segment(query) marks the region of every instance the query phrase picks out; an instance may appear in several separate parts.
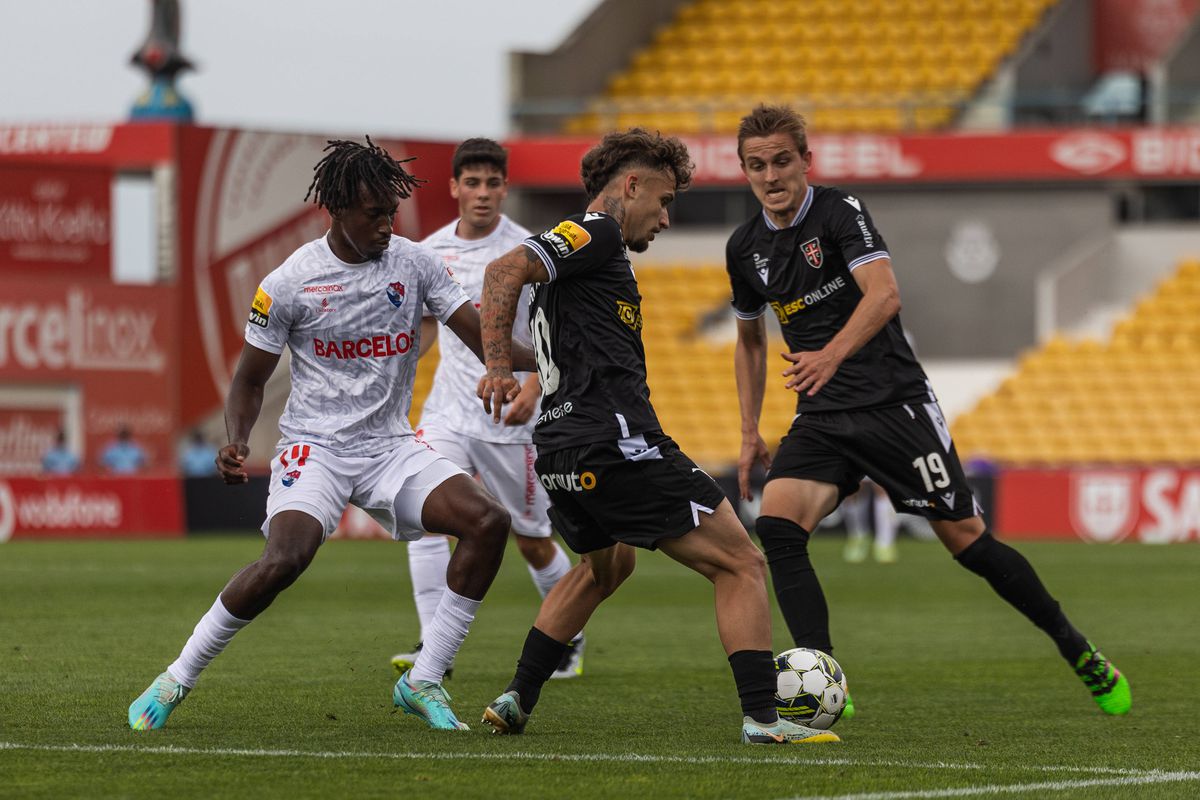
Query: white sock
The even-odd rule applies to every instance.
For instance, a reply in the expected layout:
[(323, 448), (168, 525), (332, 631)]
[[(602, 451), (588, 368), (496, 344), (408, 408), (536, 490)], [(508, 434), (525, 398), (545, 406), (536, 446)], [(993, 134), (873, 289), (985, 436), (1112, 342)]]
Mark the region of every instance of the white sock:
[(413, 586), (413, 593), (421, 630), (420, 639), (425, 640), (425, 632), (430, 626), (446, 588), (446, 574), (451, 554), (448, 540), (442, 536), (427, 536), (408, 542), (409, 567)]
[(222, 652), (236, 633), (248, 624), (250, 620), (242, 620), (231, 615), (226, 609), (219, 596), (208, 612), (201, 618), (176, 661), (169, 665), (167, 670), (175, 680), (189, 688), (194, 687), (200, 674), (214, 658)]
[(553, 542), (555, 553), (550, 562), (543, 568), (537, 569), (527, 563), (527, 568), (540, 595), (543, 599), (553, 587), (572, 567), (570, 560), (557, 542)]
[(441, 682), (447, 669), (450, 665), (466, 637), (470, 625), (481, 602), (458, 595), (448, 587), (444, 592), (433, 619), (423, 632), (423, 645), (409, 676), (412, 681), (430, 681)]
[(897, 519), (889, 499), (884, 495), (876, 495), (874, 502), (875, 526), (875, 542), (876, 546), (883, 548), (892, 546), (896, 542), (897, 526)]

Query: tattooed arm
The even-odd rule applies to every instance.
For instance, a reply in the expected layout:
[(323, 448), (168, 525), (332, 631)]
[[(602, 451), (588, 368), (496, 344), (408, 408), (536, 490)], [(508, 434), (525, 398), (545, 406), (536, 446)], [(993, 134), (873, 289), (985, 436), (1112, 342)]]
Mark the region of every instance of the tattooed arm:
[(522, 287), (528, 283), (550, 281), (550, 276), (543, 262), (529, 247), (519, 245), (513, 250), (490, 263), (485, 270), (480, 309), (484, 360), (488, 371), (479, 386), (478, 393), (487, 412), (492, 414), (495, 422), (500, 422), (502, 405), (515, 397), (520, 388), (513, 375), (512, 330)]

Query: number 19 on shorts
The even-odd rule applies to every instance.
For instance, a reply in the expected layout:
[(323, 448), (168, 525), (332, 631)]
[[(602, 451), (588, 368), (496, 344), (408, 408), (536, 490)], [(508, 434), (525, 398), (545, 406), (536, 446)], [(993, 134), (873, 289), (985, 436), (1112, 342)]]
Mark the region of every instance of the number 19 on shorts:
[(926, 491), (932, 493), (935, 489), (941, 489), (946, 487), (950, 484), (951, 480), (940, 455), (936, 452), (932, 452), (925, 456), (919, 457), (912, 462), (912, 466), (920, 473)]

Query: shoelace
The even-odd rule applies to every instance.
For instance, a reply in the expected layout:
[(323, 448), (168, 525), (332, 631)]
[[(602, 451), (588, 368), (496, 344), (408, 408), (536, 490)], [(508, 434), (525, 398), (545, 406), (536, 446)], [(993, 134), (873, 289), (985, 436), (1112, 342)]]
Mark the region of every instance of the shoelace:
[[(183, 699), (184, 691), (183, 685), (175, 682), (163, 682), (158, 689), (158, 702), (163, 704), (178, 703)], [(173, 687), (168, 691), (167, 686)]]
[(448, 708), (451, 698), (448, 692), (438, 684), (434, 683), (429, 683), (420, 687), (413, 687), (414, 695), (424, 702), (432, 702)]
[(1104, 658), (1098, 651), (1094, 651), (1089, 656), (1088, 660), (1076, 670), (1086, 685), (1094, 692), (1101, 692), (1110, 688), (1115, 684), (1116, 678), (1115, 672)]

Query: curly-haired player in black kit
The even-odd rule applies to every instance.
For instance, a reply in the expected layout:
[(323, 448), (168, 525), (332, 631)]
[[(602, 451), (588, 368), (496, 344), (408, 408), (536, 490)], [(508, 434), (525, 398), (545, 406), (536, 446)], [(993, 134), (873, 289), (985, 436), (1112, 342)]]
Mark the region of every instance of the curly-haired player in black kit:
[[(990, 536), (971, 493), (932, 388), (906, 340), (898, 316), (901, 301), (886, 244), (861, 199), (831, 187), (809, 186), (807, 176), (812, 160), (803, 119), (788, 107), (759, 106), (740, 121), (737, 149), (744, 172), (763, 209), (730, 236), (726, 254), (738, 334), (734, 360), (743, 425), (738, 484), (743, 497), (749, 497), (749, 472), (757, 461), (769, 468), (756, 528), (768, 560), (778, 602), (796, 645), (831, 652), (827, 604), (806, 550), (810, 533), (866, 475), (886, 490), (897, 510), (927, 517), (941, 542), (962, 566), (985, 579), (997, 593), (1048, 635), (1106, 714), (1125, 714), (1132, 704), (1128, 680), (1070, 623), (1027, 560), (1016, 550)], [(778, 316), (787, 346), (786, 386), (798, 393), (797, 414), (772, 462), (758, 428), (765, 385), (766, 357), (765, 313), (769, 307)]]
[(659, 549), (714, 583), (718, 629), (732, 668), (743, 708), (742, 741), (753, 744), (836, 741), (838, 736), (778, 719), (774, 701), (775, 679), (764, 562), (718, 486), (664, 434), (649, 401), (642, 338), (641, 299), (627, 251), (642, 252), (669, 223), (667, 206), (689, 183), (693, 167), (685, 147), (677, 140), (637, 129), (608, 135), (582, 159), (582, 178), (590, 201), (585, 211), (526, 241), (487, 267), (481, 307), (488, 372), (479, 391), (498, 422), (502, 403), (516, 394), (508, 346), (515, 310), (524, 284), (535, 284), (529, 314), (544, 400), (533, 438), (538, 452), (535, 468), (551, 499), (550, 517), (566, 542), (582, 559), (550, 590), (526, 639), (512, 683), (486, 710), (484, 719), (500, 733), (520, 734), (565, 649), (596, 609), (634, 570), (635, 548)]

